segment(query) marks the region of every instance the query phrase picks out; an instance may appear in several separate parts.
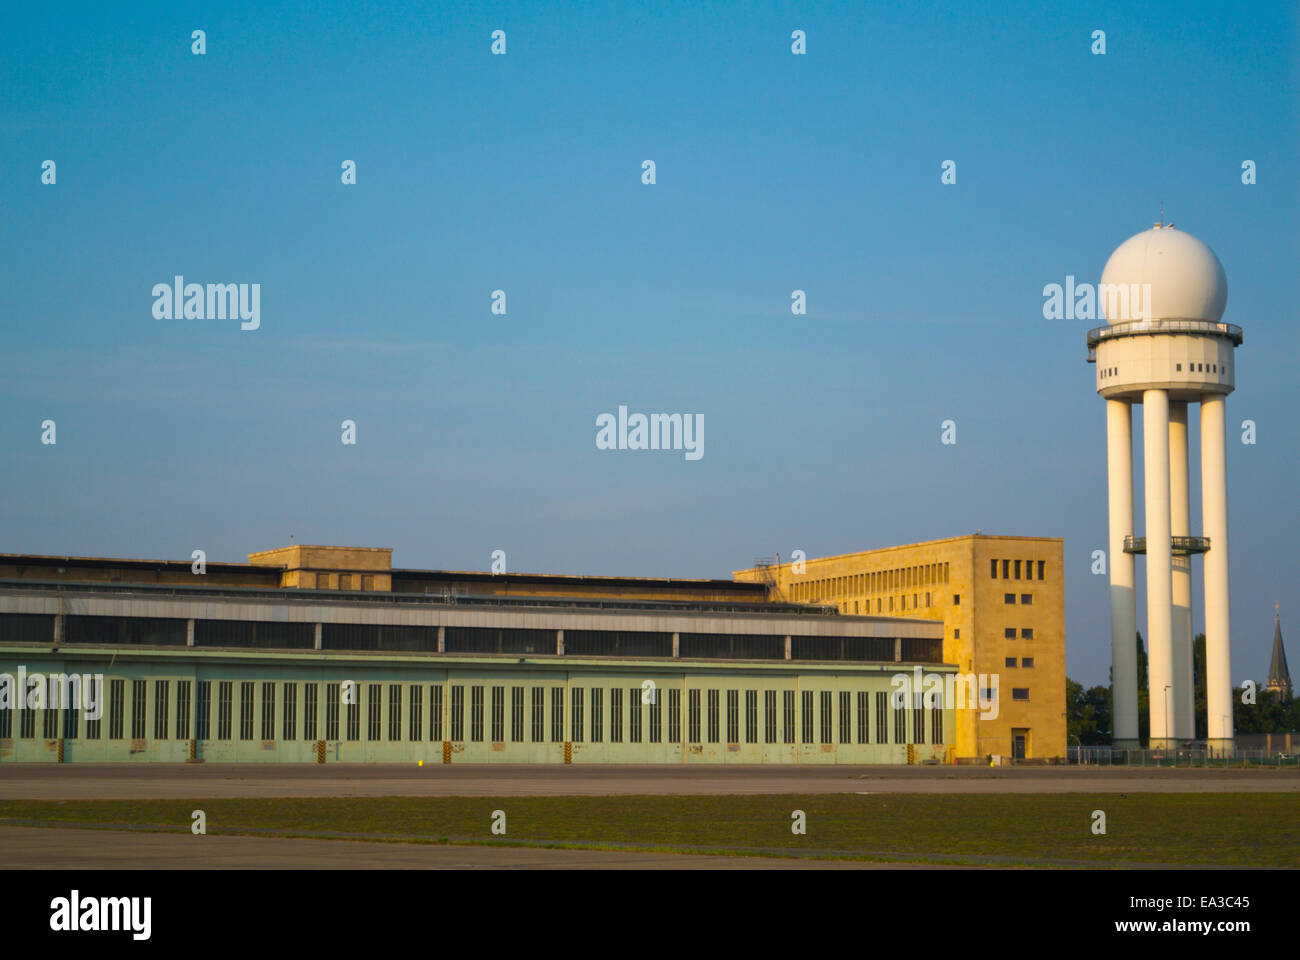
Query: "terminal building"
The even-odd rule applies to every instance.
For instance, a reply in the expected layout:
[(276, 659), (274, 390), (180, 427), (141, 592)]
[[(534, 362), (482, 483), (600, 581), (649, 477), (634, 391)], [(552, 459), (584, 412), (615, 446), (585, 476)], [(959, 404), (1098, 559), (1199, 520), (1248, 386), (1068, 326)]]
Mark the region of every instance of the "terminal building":
[[(875, 610), (859, 609), (828, 590), (777, 588), (755, 576), (721, 580), (590, 577), (393, 569), (390, 550), (296, 545), (250, 555), (248, 564), (0, 554), (0, 762), (157, 761), (631, 763), (909, 763), (954, 761), (960, 732), (952, 702), (892, 697), (896, 676), (952, 676), (970, 660), (947, 634), (948, 598), (919, 607), (919, 590), (965, 593), (968, 611), (978, 595), (967, 568), (944, 562), (945, 580), (899, 594), (900, 607), (886, 610), (874, 591)], [(1015, 589), (1037, 592), (1034, 626), (1055, 622), (1041, 561), (1048, 561), (1060, 597), (1060, 546), (1026, 541), (1014, 562), (1040, 562), (1037, 580)], [(1051, 725), (1025, 713), (1030, 756), (1052, 741)], [(1025, 652), (1063, 643), (1059, 634), (1023, 643)], [(1051, 699), (1045, 688), (1033, 683), (1035, 710)], [(1040, 678), (1057, 667), (1044, 662), (1029, 671)], [(979, 631), (960, 620), (977, 651)], [(1057, 678), (1055, 700), (1064, 698), (1064, 678)]]
[(958, 760), (982, 760), (989, 755), (1031, 760), (1063, 757), (1066, 753), (1064, 574), (1064, 540), (1057, 538), (982, 535), (978, 534), (783, 564), (764, 565), (734, 573), (737, 580), (766, 583), (774, 600), (816, 605), (831, 604), (844, 615), (889, 616), (943, 624), (943, 660), (968, 677), (974, 674), (980, 690), (995, 687), (998, 710), (956, 710), (954, 748)]

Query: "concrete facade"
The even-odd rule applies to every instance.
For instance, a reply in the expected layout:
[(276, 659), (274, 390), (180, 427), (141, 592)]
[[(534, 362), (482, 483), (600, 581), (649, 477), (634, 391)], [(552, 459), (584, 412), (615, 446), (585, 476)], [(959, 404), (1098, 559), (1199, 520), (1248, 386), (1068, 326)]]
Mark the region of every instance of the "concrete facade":
[[(192, 572), (191, 584), (75, 580), (77, 565), (65, 557), (59, 579), (0, 578), (0, 676), (0, 761), (631, 763), (918, 763), (951, 760), (955, 721), (949, 706), (895, 702), (895, 677), (921, 671), (944, 678), (955, 670), (942, 662), (942, 624), (908, 618), (846, 616), (830, 608), (750, 601), (751, 586), (710, 581), (663, 583), (677, 599), (452, 596), (278, 586), (248, 589)], [(33, 675), (94, 677), (102, 715), (60, 708)], [(11, 568), (44, 570), (30, 558), (8, 558)], [(691, 599), (693, 590), (704, 596), (733, 595), (730, 602)]]
[(980, 534), (823, 558), (735, 572), (737, 579), (753, 581), (773, 576), (779, 596), (800, 603), (834, 603), (842, 612), (942, 620), (944, 633), (943, 658), (960, 672), (989, 678), (998, 689), (999, 715), (992, 719), (971, 708), (957, 710), (955, 746), (957, 758), (980, 760), (989, 755), (1041, 758), (1063, 757), (1066, 753), (1063, 540), (1058, 538), (1000, 537)]

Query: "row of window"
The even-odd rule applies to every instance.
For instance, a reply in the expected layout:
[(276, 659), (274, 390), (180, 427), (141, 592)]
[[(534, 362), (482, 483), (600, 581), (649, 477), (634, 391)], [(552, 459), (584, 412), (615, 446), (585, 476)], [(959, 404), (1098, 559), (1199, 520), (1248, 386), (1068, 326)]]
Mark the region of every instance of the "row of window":
[[(1031, 605), (1033, 600), (1032, 594), (1019, 594), (1020, 605)], [(1016, 602), (1016, 594), (1007, 592), (1004, 596), (1004, 604), (1009, 604), (1014, 605)]]
[[(195, 619), (192, 638), (196, 647), (249, 647), (263, 649), (311, 649), (316, 646), (316, 623)], [(65, 619), (65, 639), (70, 644), (109, 643), (184, 646), (187, 642), (187, 621), (182, 619), (68, 615)], [(435, 652), (439, 649), (438, 626), (321, 623), (320, 648), (326, 650), (420, 651)], [(557, 650), (557, 630), (446, 626), (442, 646), (444, 653), (554, 655)], [(673, 657), (672, 632), (598, 630), (563, 630), (563, 649), (568, 656)], [(679, 657), (687, 659), (785, 659), (785, 635), (679, 633)], [(895, 638), (792, 636), (790, 652), (792, 660), (895, 661)], [(50, 615), (0, 614), (0, 642), (48, 643), (53, 635), (54, 618)], [(907, 662), (936, 663), (943, 657), (939, 638), (906, 638), (901, 638), (900, 658)]]
[[(1023, 639), (1034, 639), (1034, 632), (1033, 628), (1021, 628), (1018, 635)], [(1008, 627), (1004, 629), (1004, 639), (1015, 639), (1017, 636), (1017, 629), (1013, 627)]]
[[(1188, 372), (1203, 372), (1220, 373), (1217, 363), (1188, 362)], [(1118, 375), (1118, 367), (1101, 368), (1101, 379), (1108, 379)], [(1184, 363), (1178, 362), (1175, 366), (1175, 372), (1182, 372)], [(1227, 371), (1226, 363), (1222, 372), (1226, 375)]]
[(999, 567), (1001, 571), (1000, 579), (1022, 579), (1022, 571), (1024, 580), (1034, 580), (1035, 562), (1037, 566), (1037, 580), (1042, 582), (1045, 578), (1045, 561), (998, 559), (990, 559), (990, 571), (992, 579), (999, 579)]
[(300, 583), (302, 588), (311, 589), (331, 589), (371, 591), (375, 590), (375, 576), (366, 574), (300, 573)]
[(795, 582), (791, 586), (792, 599), (799, 602), (869, 593), (883, 593), (915, 587), (945, 584), (949, 582), (949, 563), (944, 562), (887, 569), (865, 573)]
[[(195, 740), (277, 740), (277, 697), (280, 703), (280, 740), (362, 740), (363, 716), (366, 741), (410, 741), (443, 740), (443, 684), (370, 683), (345, 690), (340, 683), (325, 683), (323, 731), (318, 710), (321, 683), (153, 680), (152, 740), (190, 740), (191, 694), (195, 694), (193, 719)], [(796, 690), (763, 690), (761, 717), (758, 690), (687, 690), (686, 743), (738, 743), (752, 743), (796, 743), (796, 727), (800, 743), (944, 743), (942, 707), (896, 708), (888, 691), (801, 691), (801, 708), (796, 715)], [(450, 686), (448, 726), (450, 741), (506, 742), (508, 690), (509, 741), (564, 741), (566, 699), (564, 687), (470, 685), (467, 739), (465, 684)], [(681, 689), (649, 692), (640, 688), (569, 687), (569, 739), (574, 742), (653, 743), (682, 741)], [(63, 715), (63, 739), (80, 739), (80, 711), (70, 708), (19, 711), (19, 738), (34, 739), (37, 714), (41, 714), (43, 739), (59, 738), (59, 716)], [(125, 679), (110, 679), (107, 704), (108, 740), (125, 739), (127, 712)], [(147, 679), (131, 681), (130, 740), (147, 739)], [(12, 737), (13, 711), (0, 710), (0, 740)], [(85, 739), (98, 740), (102, 735), (102, 717), (86, 720)], [(91, 703), (100, 701), (98, 687), (90, 691)], [(722, 696), (725, 692), (725, 742)], [(29, 678), (29, 693), (38, 681)], [(660, 709), (666, 692), (667, 711)], [(57, 702), (53, 688), (48, 702)], [(303, 709), (298, 710), (300, 685)]]
[[(876, 597), (876, 613), (896, 612), (895, 604), (897, 599), (897, 612), (903, 612), (909, 609), (914, 611), (922, 609), (920, 593), (916, 593), (911, 596), (911, 604), (909, 608), (907, 595), (890, 596), (886, 598)], [(852, 602), (853, 614), (872, 614), (871, 598), (867, 598), (862, 604), (861, 609), (857, 600)], [(931, 591), (925, 591), (924, 596), (924, 609), (928, 609), (934, 605)], [(840, 606), (844, 613), (849, 613), (849, 601), (844, 601)], [(953, 605), (960, 605), (960, 594), (953, 594)]]
[[(1034, 658), (1030, 657), (1025, 657), (1020, 660), (1019, 666), (1023, 668), (1033, 668), (1034, 664)], [(1017, 668), (1017, 658), (1013, 657), (1005, 657), (1005, 667), (1010, 668)], [(1013, 688), (1013, 699), (1028, 699), (1026, 690), (1026, 696), (1022, 698), (1015, 696), (1015, 691)]]

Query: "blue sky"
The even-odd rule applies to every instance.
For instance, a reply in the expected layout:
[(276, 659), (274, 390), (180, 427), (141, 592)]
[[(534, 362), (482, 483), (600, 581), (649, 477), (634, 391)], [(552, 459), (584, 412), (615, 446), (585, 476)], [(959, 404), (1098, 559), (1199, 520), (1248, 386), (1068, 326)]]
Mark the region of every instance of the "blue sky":
[[(1088, 322), (1043, 320), (1042, 287), (1071, 275), (1095, 282), (1111, 250), (1160, 214), (1211, 244), (1229, 275), (1228, 319), (1247, 331), (1228, 408), (1234, 681), (1266, 673), (1275, 599), (1297, 633), (1297, 423), (1297, 17), (1295, 4), (1124, 4), (399, 4), (316, 11), (262, 4), (9, 5), (0, 16), (0, 477), (0, 551), (232, 559), (289, 541), (392, 546), (397, 566), (484, 569), (502, 548), (512, 570), (718, 577), (771, 553), (825, 555), (975, 531), (1066, 538), (1068, 673), (1086, 683), (1105, 682), (1110, 650), (1105, 578), (1089, 574), (1090, 551), (1105, 546), (1105, 415), (1083, 347)], [(596, 450), (594, 418), (618, 408), (704, 414), (706, 456)], [(222, 320), (155, 320), (150, 290), (178, 273), (195, 282), (260, 282), (261, 330)], [(1244, 418), (1259, 425), (1255, 446), (1235, 441)], [(940, 445), (940, 421), (957, 420), (958, 444)], [(807, 291), (808, 315), (790, 315), (791, 290)], [(507, 55), (489, 54), (491, 30), (507, 31)], [(790, 54), (791, 30), (807, 31), (808, 55)], [(39, 443), (43, 419), (57, 421), (57, 446)], [(191, 30), (207, 31), (207, 55), (190, 54)], [(341, 420), (357, 421), (357, 445), (340, 444)], [(492, 290), (507, 291), (507, 316), (490, 314)], [(1092, 30), (1106, 30), (1107, 55), (1089, 53)], [(357, 185), (340, 184), (341, 161), (357, 162)], [(940, 163), (957, 162), (957, 185), (940, 184)], [(40, 184), (43, 160), (57, 161), (57, 184)], [(1257, 163), (1258, 184), (1239, 182), (1244, 159)], [(657, 184), (640, 183), (644, 159), (656, 161)]]

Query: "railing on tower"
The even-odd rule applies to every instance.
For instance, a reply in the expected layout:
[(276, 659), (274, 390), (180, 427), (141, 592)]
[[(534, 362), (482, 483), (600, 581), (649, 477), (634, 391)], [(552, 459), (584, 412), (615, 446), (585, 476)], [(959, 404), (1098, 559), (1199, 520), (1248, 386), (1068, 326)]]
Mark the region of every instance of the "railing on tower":
[(1094, 328), (1087, 332), (1088, 362), (1095, 362), (1096, 347), (1101, 340), (1127, 336), (1136, 336), (1155, 333), (1175, 333), (1204, 334), (1228, 337), (1236, 347), (1244, 341), (1244, 333), (1239, 325), (1201, 320), (1145, 320), (1119, 322)]

